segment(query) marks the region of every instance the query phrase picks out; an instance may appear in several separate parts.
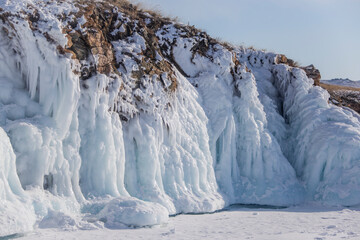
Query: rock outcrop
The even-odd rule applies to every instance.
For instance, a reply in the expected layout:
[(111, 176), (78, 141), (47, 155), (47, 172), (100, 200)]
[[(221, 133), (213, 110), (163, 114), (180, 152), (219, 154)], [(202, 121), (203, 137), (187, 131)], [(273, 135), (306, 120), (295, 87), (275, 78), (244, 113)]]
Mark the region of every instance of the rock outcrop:
[(315, 86), (319, 86), (321, 77), (320, 71), (312, 64), (304, 67), (300, 66), (298, 63), (293, 60), (288, 58), (284, 55), (282, 54), (278, 54), (276, 59), (276, 63), (281, 64), (285, 64), (292, 67), (299, 67), (305, 71), (308, 77), (313, 79), (314, 80), (314, 84)]
[(306, 73), (308, 77), (313, 79), (314, 80), (314, 84), (315, 86), (319, 86), (320, 85), (320, 81), (321, 77), (320, 71), (311, 64), (311, 65), (305, 67), (301, 67), (301, 69), (303, 69)]

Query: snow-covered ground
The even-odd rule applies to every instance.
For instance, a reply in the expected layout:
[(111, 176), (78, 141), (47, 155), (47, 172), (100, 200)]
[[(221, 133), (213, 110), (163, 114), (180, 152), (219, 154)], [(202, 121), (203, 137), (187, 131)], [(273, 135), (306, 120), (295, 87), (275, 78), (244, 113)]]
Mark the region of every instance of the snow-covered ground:
[(360, 88), (360, 81), (355, 81), (348, 79), (333, 79), (329, 80), (321, 80), (321, 82), (327, 84), (336, 85), (352, 87)]
[(282, 209), (246, 208), (243, 206), (234, 206), (225, 211), (218, 212), (213, 214), (191, 215), (180, 215), (171, 218), (167, 224), (162, 226), (155, 226), (151, 228), (127, 229), (117, 230), (105, 229), (92, 230), (62, 231), (58, 229), (39, 229), (34, 232), (26, 234), (21, 240), (54, 239), (120, 239), (192, 239), (251, 239), (282, 240), (298, 239), (305, 240), (360, 239), (360, 230), (359, 226), (360, 218), (360, 209), (334, 208), (317, 207), (308, 205)]

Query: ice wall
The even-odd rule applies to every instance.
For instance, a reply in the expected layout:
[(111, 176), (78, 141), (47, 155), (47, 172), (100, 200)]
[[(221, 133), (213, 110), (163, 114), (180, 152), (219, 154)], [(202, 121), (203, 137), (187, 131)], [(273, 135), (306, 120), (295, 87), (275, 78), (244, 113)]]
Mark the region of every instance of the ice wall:
[(16, 170), (16, 166), (15, 164), (16, 158), (8, 137), (4, 131), (0, 126), (0, 227), (0, 236), (8, 235), (19, 232), (23, 232), (32, 230), (36, 220), (33, 208), (29, 200), (21, 186)]
[[(154, 116), (137, 117), (125, 127), (124, 131), (126, 154), (125, 182), (131, 194), (145, 200), (158, 202), (168, 207), (171, 213), (184, 212), (211, 212), (224, 206), (223, 198), (218, 192), (215, 175), (212, 167), (213, 163), (208, 143), (209, 139), (206, 125), (208, 120), (199, 102), (199, 96), (190, 84), (180, 74), (178, 79), (179, 89), (172, 100), (170, 109)], [(135, 173), (133, 168), (138, 169)]]
[[(208, 144), (207, 118), (199, 102), (198, 94), (188, 82), (178, 73), (178, 91), (171, 95), (165, 91), (162, 83), (155, 79), (143, 79), (145, 87), (137, 89), (134, 95), (142, 99), (141, 114), (133, 115), (129, 121), (122, 122), (118, 113), (110, 110), (119, 107), (133, 109), (133, 105), (117, 102), (121, 84), (130, 84), (134, 79), (124, 71), (122, 78), (98, 74), (87, 80), (80, 90), (79, 78), (73, 71), (78, 69), (77, 63), (68, 57), (58, 55), (56, 44), (63, 45), (67, 42), (61, 33), (61, 23), (46, 12), (40, 12), (52, 27), (48, 30), (53, 42), (49, 42), (44, 36), (33, 33), (27, 22), (18, 19), (18, 23), (11, 26), (5, 23), (0, 26), (7, 29), (1, 32), (0, 59), (1, 125), (6, 131), (5, 136), (11, 139), (11, 147), (8, 143), (4, 148), (14, 149), (16, 156), (16, 167), (12, 168), (12, 173), (17, 172), (17, 181), (29, 205), (24, 204), (18, 209), (27, 208), (32, 209), (25, 221), (30, 223), (14, 228), (0, 235), (4, 235), (31, 230), (34, 225), (43, 228), (47, 228), (57, 226), (66, 229), (90, 227), (83, 221), (103, 221), (107, 227), (125, 227), (129, 225), (146, 226), (166, 222), (168, 215), (183, 212), (211, 212), (224, 207), (223, 197), (219, 194)], [(135, 53), (139, 45), (130, 45)], [(0, 197), (3, 200), (13, 195), (6, 194)], [(3, 212), (2, 216), (9, 217), (12, 213)], [(84, 220), (81, 212), (87, 216)], [(165, 74), (162, 79), (167, 82)], [(14, 156), (11, 163), (15, 164)], [(161, 107), (155, 108), (155, 103)]]
[[(50, 43), (43, 37), (36, 36), (32, 31), (27, 23), (20, 19), (12, 24), (1, 23), (0, 44), (0, 125), (6, 132), (6, 137), (10, 139), (11, 145), (8, 151), (14, 151), (16, 156), (11, 163), (17, 166), (12, 168), (4, 168), (12, 171), (11, 175), (16, 174), (17, 181), (7, 182), (16, 189), (17, 183), (21, 183), (21, 200), (13, 200), (13, 204), (5, 203), (10, 208), (18, 209), (18, 213), (9, 211), (0, 215), (9, 218), (16, 213), (21, 223), (12, 222), (13, 227), (9, 226), (2, 235), (31, 231), (36, 221), (47, 215), (50, 210), (73, 213), (79, 212), (79, 205), (75, 198), (82, 199), (82, 194), (78, 185), (81, 160), (79, 153), (80, 139), (77, 132), (77, 104), (79, 96), (78, 78), (72, 72), (74, 67), (69, 59), (59, 57), (56, 50), (56, 45)], [(53, 19), (51, 28), (59, 44), (65, 43), (65, 37), (60, 32), (59, 22)], [(5, 225), (10, 223), (10, 219)]]
[(305, 184), (308, 198), (322, 201), (329, 204), (349, 205), (354, 205), (359, 204), (360, 194), (359, 165), (360, 167), (360, 126), (357, 114), (351, 111), (333, 106), (328, 104), (329, 94), (324, 90), (319, 87), (313, 87), (313, 81), (307, 78), (304, 71), (296, 68), (290, 68), (284, 65), (279, 65), (274, 68), (275, 80), (275, 84), (279, 90), (283, 98), (284, 116), (290, 127), (288, 156), (298, 175)]
[[(205, 40), (200, 37), (195, 41), (191, 38), (176, 38), (177, 35), (182, 35), (181, 31), (166, 25), (158, 34), (161, 43), (177, 41), (172, 50), (175, 61), (189, 77), (188, 79), (195, 87), (202, 98), (202, 105), (209, 119), (208, 130), (210, 138), (209, 143), (214, 161), (214, 168), (221, 191), (225, 193), (228, 203), (250, 203), (274, 205), (288, 205), (300, 203), (304, 200), (304, 190), (296, 177), (295, 172), (282, 152), (278, 140), (268, 129), (267, 116), (264, 111), (264, 107), (260, 100), (254, 75), (246, 70), (246, 60), (239, 66), (235, 66), (233, 61), (234, 57), (232, 53), (219, 44), (215, 44), (207, 53), (210, 57), (192, 53), (192, 49), (199, 43)], [(270, 127), (273, 132), (278, 132)]]
[[(77, 104), (79, 97), (78, 77), (73, 74), (71, 61), (66, 58), (59, 58), (54, 45), (49, 43), (44, 37), (35, 37), (28, 25), (23, 23), (13, 24), (14, 30), (10, 30), (9, 26), (3, 26), (8, 28), (11, 34), (15, 35), (11, 42), (5, 31), (2, 32), (2, 46), (1, 51), (2, 59), (1, 70), (2, 68), (1, 79), (4, 84), (2, 90), (6, 98), (2, 99), (5, 120), (2, 123), (9, 136), (17, 157), (17, 170), (23, 187), (32, 186), (44, 187), (57, 195), (74, 196), (74, 190), (77, 195), (81, 194), (78, 188), (72, 188), (71, 182), (76, 179), (80, 160), (77, 147), (71, 141), (76, 141), (76, 126)], [(53, 31), (60, 31), (60, 27), (53, 25)], [(60, 35), (59, 43), (64, 42), (64, 36)]]
[[(130, 102), (135, 102), (136, 109), (129, 112), (135, 112), (135, 116), (130, 121), (123, 121), (123, 131), (125, 150), (125, 182), (126, 188), (130, 195), (148, 201), (156, 202), (166, 206), (171, 214), (185, 212), (205, 212), (214, 211), (224, 206), (223, 196), (219, 194), (213, 167), (213, 160), (208, 146), (209, 138), (207, 127), (208, 119), (201, 104), (201, 98), (197, 92), (184, 76), (176, 69), (172, 68), (173, 73), (159, 73), (152, 76), (145, 76), (139, 79), (134, 78), (132, 71), (137, 70), (139, 61), (148, 61), (142, 53), (146, 48), (145, 39), (137, 33), (124, 39), (112, 42), (115, 52), (116, 60), (123, 65), (117, 69), (122, 73), (122, 79), (125, 91), (119, 92), (122, 97)], [(125, 115), (131, 107), (121, 102), (116, 106)], [(175, 92), (170, 89), (172, 82), (170, 74), (175, 74), (177, 87)], [(157, 64), (169, 64), (158, 53), (156, 58)], [(119, 13), (118, 20), (127, 23), (129, 19)], [(139, 60), (134, 62), (134, 57)], [(138, 81), (138, 86), (134, 84)]]

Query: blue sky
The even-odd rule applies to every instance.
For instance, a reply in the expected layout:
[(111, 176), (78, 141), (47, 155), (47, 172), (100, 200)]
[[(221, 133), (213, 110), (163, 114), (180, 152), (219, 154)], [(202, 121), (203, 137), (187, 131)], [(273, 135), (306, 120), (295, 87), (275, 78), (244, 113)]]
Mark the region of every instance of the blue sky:
[(340, 78), (349, 78), (353, 80), (360, 80), (360, 0), (135, 0), (142, 3), (144, 7), (160, 10), (166, 16), (177, 16), (181, 22), (188, 23), (206, 31), (212, 36), (235, 44), (239, 44), (284, 54), (304, 65), (314, 64), (320, 70), (323, 79)]

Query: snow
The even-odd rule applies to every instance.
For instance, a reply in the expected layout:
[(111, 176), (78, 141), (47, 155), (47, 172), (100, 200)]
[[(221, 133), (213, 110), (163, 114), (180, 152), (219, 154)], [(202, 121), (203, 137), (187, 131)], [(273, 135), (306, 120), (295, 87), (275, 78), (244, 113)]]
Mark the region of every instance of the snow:
[(48, 211), (48, 213), (39, 223), (39, 228), (45, 229), (48, 228), (57, 228), (66, 229), (68, 230), (75, 229), (76, 225), (76, 224), (75, 220), (71, 218), (71, 217), (64, 214), (64, 213), (52, 211)]
[(141, 227), (157, 225), (163, 224), (167, 222), (169, 217), (169, 213), (166, 208), (161, 205), (157, 203), (146, 202), (133, 198), (115, 198), (108, 203), (99, 213), (97, 217), (99, 220), (104, 222), (106, 227), (112, 229), (126, 228), (129, 226), (136, 226)]
[(22, 239), (26, 240), (39, 239), (131, 239), (214, 239), (252, 239), (259, 240), (263, 239), (274, 240), (285, 240), (292, 239), (315, 240), (359, 239), (360, 233), (358, 225), (360, 218), (360, 214), (359, 209), (337, 208), (326, 208), (319, 206), (311, 206), (306, 206), (292, 207), (284, 209), (272, 209), (253, 207), (234, 206), (225, 211), (218, 212), (213, 214), (193, 215), (181, 215), (170, 218), (168, 223), (164, 225), (150, 228), (112, 230), (106, 229), (102, 229), (87, 231), (64, 231), (53, 229), (39, 229), (31, 233), (25, 235)]
[[(303, 237), (321, 237), (324, 231), (349, 237), (359, 236), (356, 228), (342, 224), (341, 214), (359, 220), (358, 210), (336, 210), (329, 208), (319, 212), (293, 207), (283, 210), (259, 210), (250, 214), (248, 210), (220, 212), (210, 215), (168, 217), (175, 214), (214, 212), (232, 204), (257, 204), (277, 206), (290, 206), (312, 202), (320, 209), (325, 205), (355, 206), (360, 204), (360, 123), (357, 114), (328, 104), (329, 93), (314, 85), (301, 69), (274, 64), (275, 54), (235, 47), (232, 52), (217, 43), (211, 45), (201, 32), (191, 38), (173, 24), (164, 25), (157, 33), (160, 44), (167, 45), (168, 51), (155, 59), (160, 62), (171, 56), (176, 63), (172, 67), (177, 86), (173, 92), (170, 88), (173, 82), (169, 73), (155, 74), (138, 79), (131, 74), (141, 68), (138, 62), (144, 60), (143, 52), (147, 46), (146, 40), (137, 32), (125, 38), (112, 42), (116, 61), (121, 62), (118, 75), (96, 74), (82, 81), (75, 72), (79, 70), (79, 62), (57, 53), (56, 45), (64, 47), (67, 41), (61, 30), (63, 26), (54, 13), (77, 11), (70, 2), (57, 3), (52, 1), (0, 1), (2, 7), (10, 11), (18, 11), (28, 4), (40, 7), (39, 28), (49, 33), (56, 43), (51, 43), (42, 35), (31, 30), (27, 22), (19, 16), (12, 16), (12, 28), (5, 22), (0, 23), (7, 31), (0, 32), (0, 236), (4, 236), (33, 231), (27, 238), (48, 237), (61, 231), (63, 238), (78, 234), (82, 239), (93, 233), (114, 238), (116, 234), (148, 233), (150, 237), (171, 237), (179, 232), (174, 228), (180, 228), (179, 238), (190, 236), (207, 237), (212, 234), (229, 233), (229, 238), (246, 237), (258, 220), (268, 227), (274, 219), (281, 222), (279, 232), (257, 230), (256, 235), (269, 234), (291, 237), (303, 234), (298, 228), (289, 226), (303, 223), (303, 219), (315, 222), (328, 215), (335, 216), (339, 221), (326, 221), (326, 225), (303, 225), (314, 230)], [(158, 228), (108, 233), (109, 229), (154, 226)], [(209, 45), (209, 52), (191, 52), (200, 43)], [(227, 232), (213, 229), (219, 225), (207, 221), (218, 221), (225, 218), (220, 227), (227, 227)], [(132, 21), (120, 13), (117, 21)], [(296, 218), (292, 223), (284, 222), (292, 217)], [(187, 233), (183, 230), (187, 228), (195, 229)], [(92, 231), (77, 232), (78, 228)], [(235, 65), (234, 58), (238, 59), (240, 64)]]

